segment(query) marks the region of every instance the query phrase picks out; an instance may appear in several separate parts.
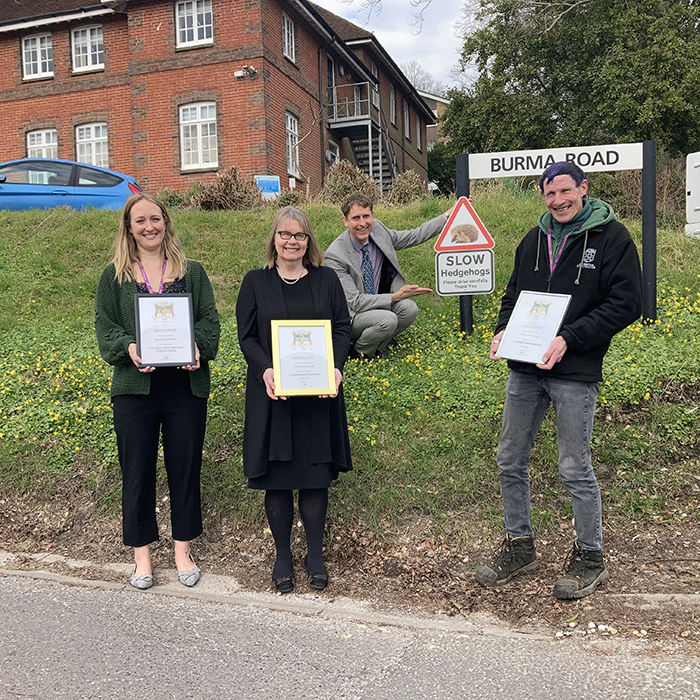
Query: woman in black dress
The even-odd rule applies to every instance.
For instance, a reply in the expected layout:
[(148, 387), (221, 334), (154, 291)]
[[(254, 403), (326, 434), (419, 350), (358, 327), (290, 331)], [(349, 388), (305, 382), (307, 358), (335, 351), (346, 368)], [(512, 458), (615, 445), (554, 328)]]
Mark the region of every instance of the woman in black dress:
[[(335, 272), (321, 265), (322, 255), (306, 215), (295, 207), (285, 207), (279, 211), (273, 223), (266, 249), (267, 267), (248, 272), (241, 285), (236, 310), (240, 346), (248, 364), (243, 455), (244, 472), (251, 488), (265, 490), (265, 509), (277, 551), (272, 577), (277, 590), (284, 593), (293, 590), (295, 583), (290, 544), (293, 517), (293, 490), (299, 490), (299, 509), (306, 533), (308, 552), (304, 561), (310, 586), (320, 590), (328, 586), (328, 576), (322, 555), (329, 486), (339, 472), (352, 470), (341, 372), (348, 354), (350, 339), (350, 319), (343, 290)], [(327, 319), (331, 320), (336, 384), (336, 393), (329, 396), (275, 397), (272, 365), (271, 319)]]

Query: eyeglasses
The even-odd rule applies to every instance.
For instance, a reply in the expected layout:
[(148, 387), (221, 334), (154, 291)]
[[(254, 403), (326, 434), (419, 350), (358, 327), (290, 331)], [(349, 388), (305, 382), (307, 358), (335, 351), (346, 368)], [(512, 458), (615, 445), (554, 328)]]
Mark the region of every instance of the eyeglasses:
[(293, 236), (296, 241), (303, 242), (308, 238), (308, 234), (304, 232), (300, 232), (292, 234), (291, 232), (287, 231), (277, 231), (277, 233), (281, 239), (286, 240), (290, 240)]

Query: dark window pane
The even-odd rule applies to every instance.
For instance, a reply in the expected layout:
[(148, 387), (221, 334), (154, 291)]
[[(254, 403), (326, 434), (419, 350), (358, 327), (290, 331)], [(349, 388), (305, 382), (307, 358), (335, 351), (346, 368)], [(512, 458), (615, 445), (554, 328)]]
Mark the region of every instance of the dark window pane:
[(78, 169), (78, 186), (114, 187), (122, 182), (122, 178), (112, 174), (96, 170), (86, 167), (80, 166)]

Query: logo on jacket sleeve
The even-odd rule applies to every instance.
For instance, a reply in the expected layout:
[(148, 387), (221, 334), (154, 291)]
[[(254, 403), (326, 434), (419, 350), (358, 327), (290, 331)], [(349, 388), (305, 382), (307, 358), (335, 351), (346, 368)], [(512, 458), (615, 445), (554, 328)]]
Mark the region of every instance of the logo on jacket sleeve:
[(581, 267), (588, 269), (596, 269), (594, 262), (595, 257), (598, 250), (593, 248), (589, 248), (585, 251)]

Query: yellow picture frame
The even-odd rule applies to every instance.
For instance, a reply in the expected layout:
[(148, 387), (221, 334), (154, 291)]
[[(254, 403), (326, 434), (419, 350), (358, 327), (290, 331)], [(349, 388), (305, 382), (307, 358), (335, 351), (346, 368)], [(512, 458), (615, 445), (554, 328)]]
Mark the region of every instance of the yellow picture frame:
[(332, 395), (336, 394), (335, 373), (331, 321), (327, 319), (313, 320), (271, 320), (273, 369), (276, 396), (295, 396)]

